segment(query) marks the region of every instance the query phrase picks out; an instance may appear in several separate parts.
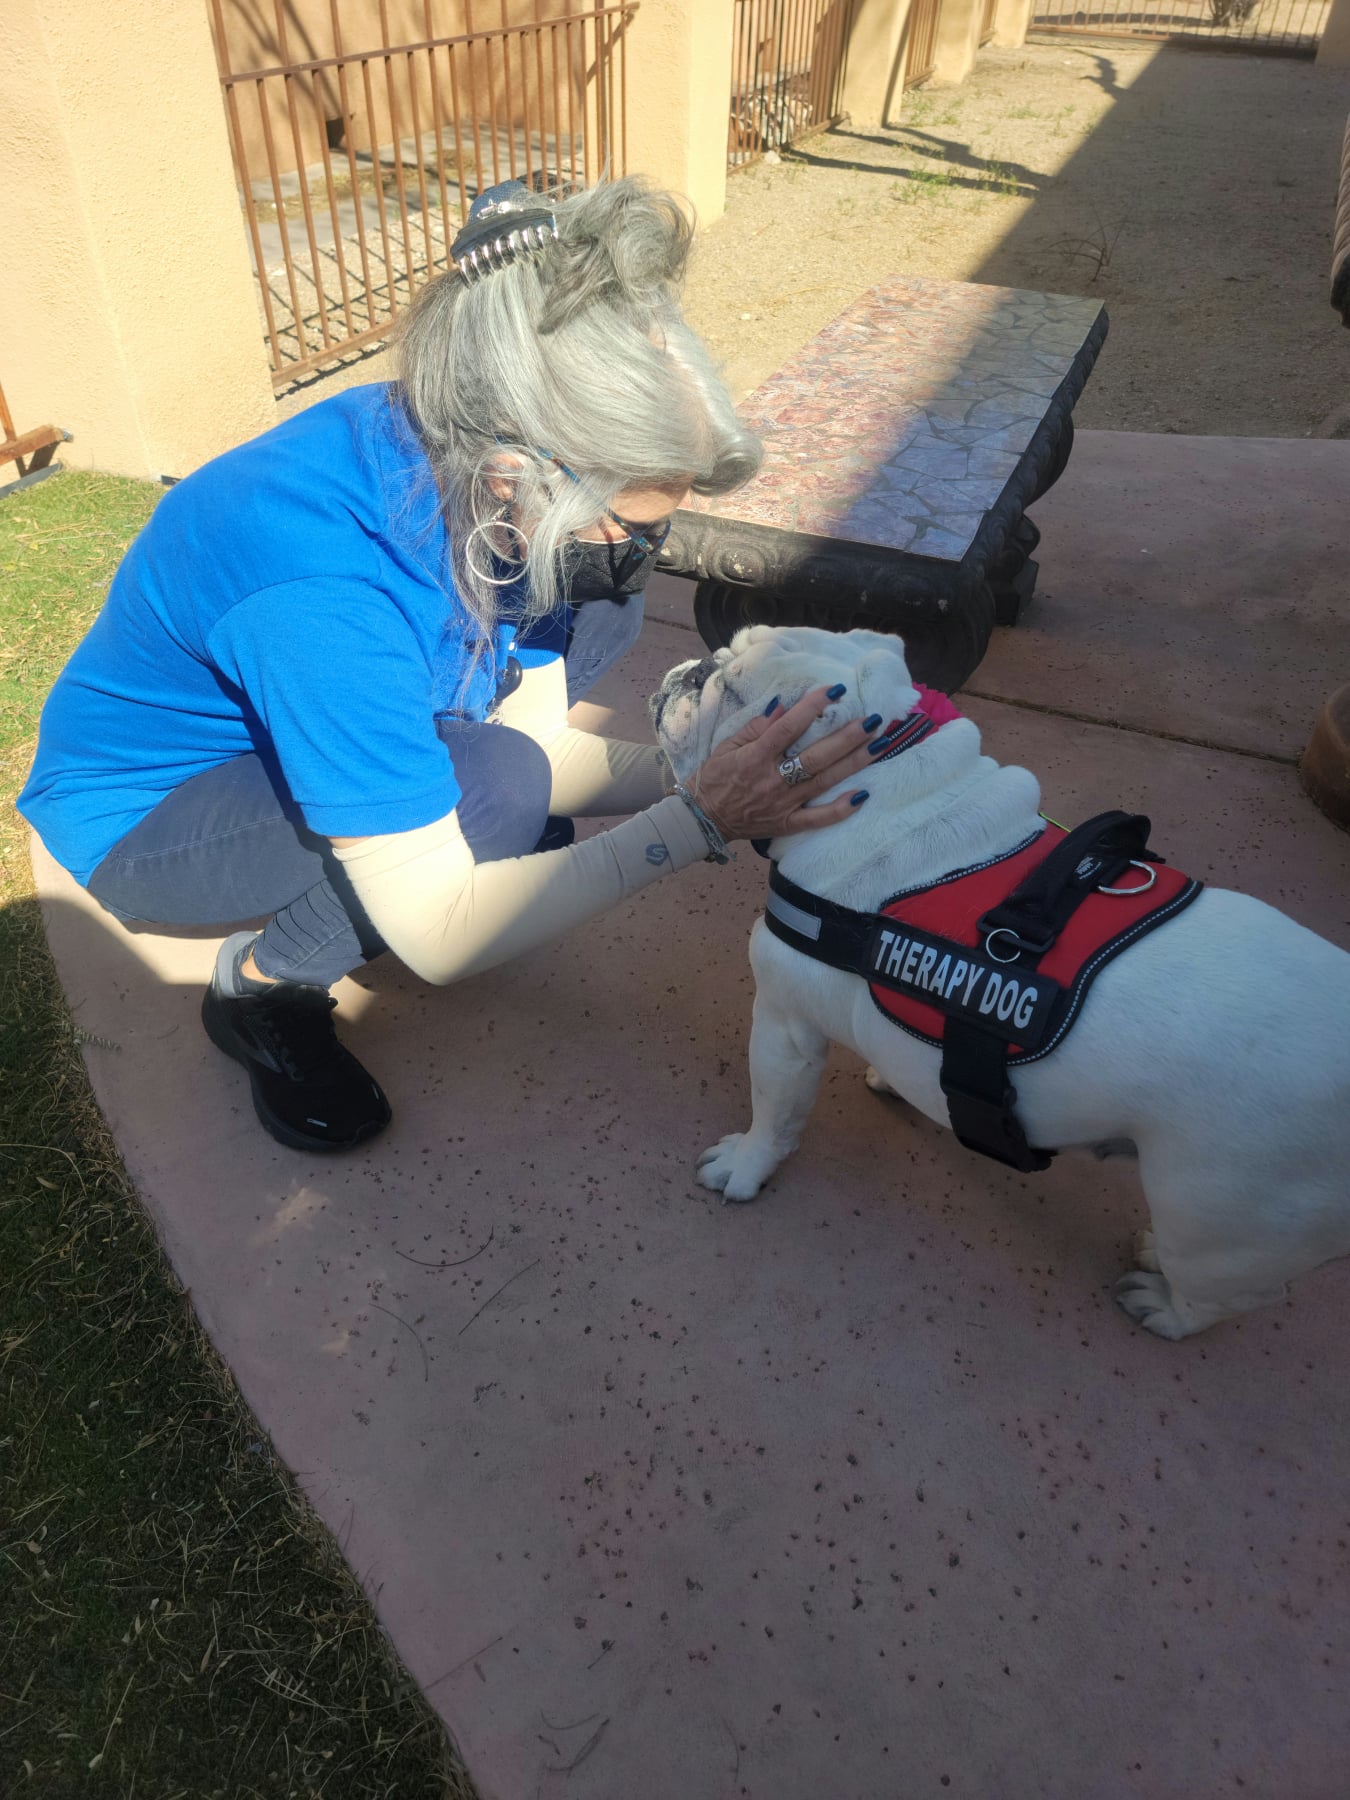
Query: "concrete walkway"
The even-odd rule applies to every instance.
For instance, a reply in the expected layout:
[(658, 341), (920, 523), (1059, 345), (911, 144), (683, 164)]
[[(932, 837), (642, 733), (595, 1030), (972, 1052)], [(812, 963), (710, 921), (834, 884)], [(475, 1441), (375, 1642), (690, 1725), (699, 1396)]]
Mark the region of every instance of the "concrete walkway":
[[(697, 1150), (747, 1116), (748, 930), (763, 893), (763, 865), (744, 851), (731, 870), (698, 869), (649, 891), (595, 930), (453, 990), (435, 991), (381, 963), (340, 989), (349, 1040), (386, 1082), (398, 1112), (393, 1131), (364, 1157), (314, 1162), (276, 1147), (255, 1128), (241, 1075), (203, 1040), (195, 1015), (214, 945), (125, 933), (38, 857), (53, 942), (102, 1104), (193, 1301), (260, 1418), (367, 1585), (399, 1650), (448, 1721), (486, 1800), (911, 1800), (1338, 1799), (1350, 1790), (1349, 1388), (1344, 1376), (1350, 1268), (1321, 1270), (1279, 1307), (1174, 1346), (1132, 1328), (1108, 1298), (1142, 1208), (1131, 1169), (1067, 1156), (1039, 1178), (1004, 1173), (865, 1089), (856, 1064), (837, 1053), (804, 1144), (757, 1205), (724, 1209), (691, 1180)], [(1083, 437), (1062, 485), (1041, 505), (1043, 596), (977, 672), (971, 706), (993, 755), (1035, 767), (1057, 818), (1123, 804), (1152, 814), (1157, 845), (1199, 876), (1244, 887), (1350, 946), (1350, 843), (1299, 795), (1291, 763), (1324, 692), (1350, 674), (1342, 622), (1350, 535), (1350, 444)], [(685, 590), (664, 583), (636, 652), (585, 716), (641, 731), (642, 697), (669, 663), (695, 652)]]

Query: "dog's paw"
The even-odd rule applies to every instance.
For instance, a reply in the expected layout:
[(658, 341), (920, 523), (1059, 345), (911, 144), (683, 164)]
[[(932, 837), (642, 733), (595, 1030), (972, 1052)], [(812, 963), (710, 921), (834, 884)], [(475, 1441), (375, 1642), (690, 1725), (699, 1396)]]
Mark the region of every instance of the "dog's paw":
[(752, 1200), (777, 1165), (777, 1158), (752, 1145), (747, 1134), (731, 1133), (703, 1152), (698, 1162), (698, 1178), (705, 1187), (722, 1194), (726, 1201), (741, 1202)]
[(865, 1069), (864, 1080), (866, 1085), (873, 1092), (887, 1097), (900, 1098), (899, 1093), (874, 1066), (870, 1065)]
[(1114, 1286), (1114, 1298), (1130, 1318), (1155, 1335), (1174, 1342), (1204, 1328), (1206, 1320), (1198, 1321), (1191, 1317), (1189, 1307), (1184, 1314), (1175, 1304), (1167, 1278), (1155, 1270), (1140, 1268), (1121, 1276)]

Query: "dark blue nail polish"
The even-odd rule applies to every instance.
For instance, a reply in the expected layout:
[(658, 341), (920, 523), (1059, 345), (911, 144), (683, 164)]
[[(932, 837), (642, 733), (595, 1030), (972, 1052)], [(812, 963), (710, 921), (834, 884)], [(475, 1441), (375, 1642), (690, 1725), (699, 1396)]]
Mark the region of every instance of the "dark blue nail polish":
[(846, 685), (841, 683), (834, 686), (827, 690), (826, 698), (831, 701), (836, 701), (843, 697), (846, 691)]
[(866, 734), (874, 731), (881, 722), (881, 714), (875, 713), (866, 718), (862, 723), (862, 728)]
[(764, 717), (770, 717), (779, 704), (779, 697), (775, 696), (764, 710)]
[(869, 755), (876, 756), (882, 753), (893, 745), (894, 737), (888, 734), (884, 734), (867, 746)]
[(850, 805), (856, 807), (864, 803), (869, 797), (869, 790), (863, 790), (854, 794), (851, 798)]

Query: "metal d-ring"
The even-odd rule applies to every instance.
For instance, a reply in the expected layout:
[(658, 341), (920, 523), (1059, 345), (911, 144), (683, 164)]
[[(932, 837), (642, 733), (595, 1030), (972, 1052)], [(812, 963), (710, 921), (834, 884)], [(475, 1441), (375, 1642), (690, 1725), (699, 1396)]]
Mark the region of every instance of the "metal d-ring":
[(1144, 893), (1150, 890), (1157, 880), (1156, 868), (1148, 864), (1132, 859), (1128, 865), (1143, 870), (1147, 877), (1147, 880), (1133, 887), (1098, 886), (1097, 891), (1102, 894), (1127, 897)]
[[(1017, 962), (1020, 956), (1022, 947), (1016, 933), (1009, 928), (997, 928), (985, 938), (985, 953), (994, 961), (1001, 964), (1009, 964)], [(995, 939), (1004, 935), (1009, 936), (1017, 947), (1011, 956), (1003, 957), (992, 951), (991, 945)]]

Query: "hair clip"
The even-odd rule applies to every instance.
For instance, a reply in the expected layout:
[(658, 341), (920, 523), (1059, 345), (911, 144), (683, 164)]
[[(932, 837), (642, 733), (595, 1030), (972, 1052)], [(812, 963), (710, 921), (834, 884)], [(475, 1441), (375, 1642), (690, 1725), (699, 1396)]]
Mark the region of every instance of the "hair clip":
[(537, 255), (559, 238), (555, 214), (533, 207), (517, 207), (507, 203), (497, 203), (482, 208), (477, 218), (472, 217), (451, 245), (451, 259), (456, 272), (466, 281), (472, 282), (522, 259)]

